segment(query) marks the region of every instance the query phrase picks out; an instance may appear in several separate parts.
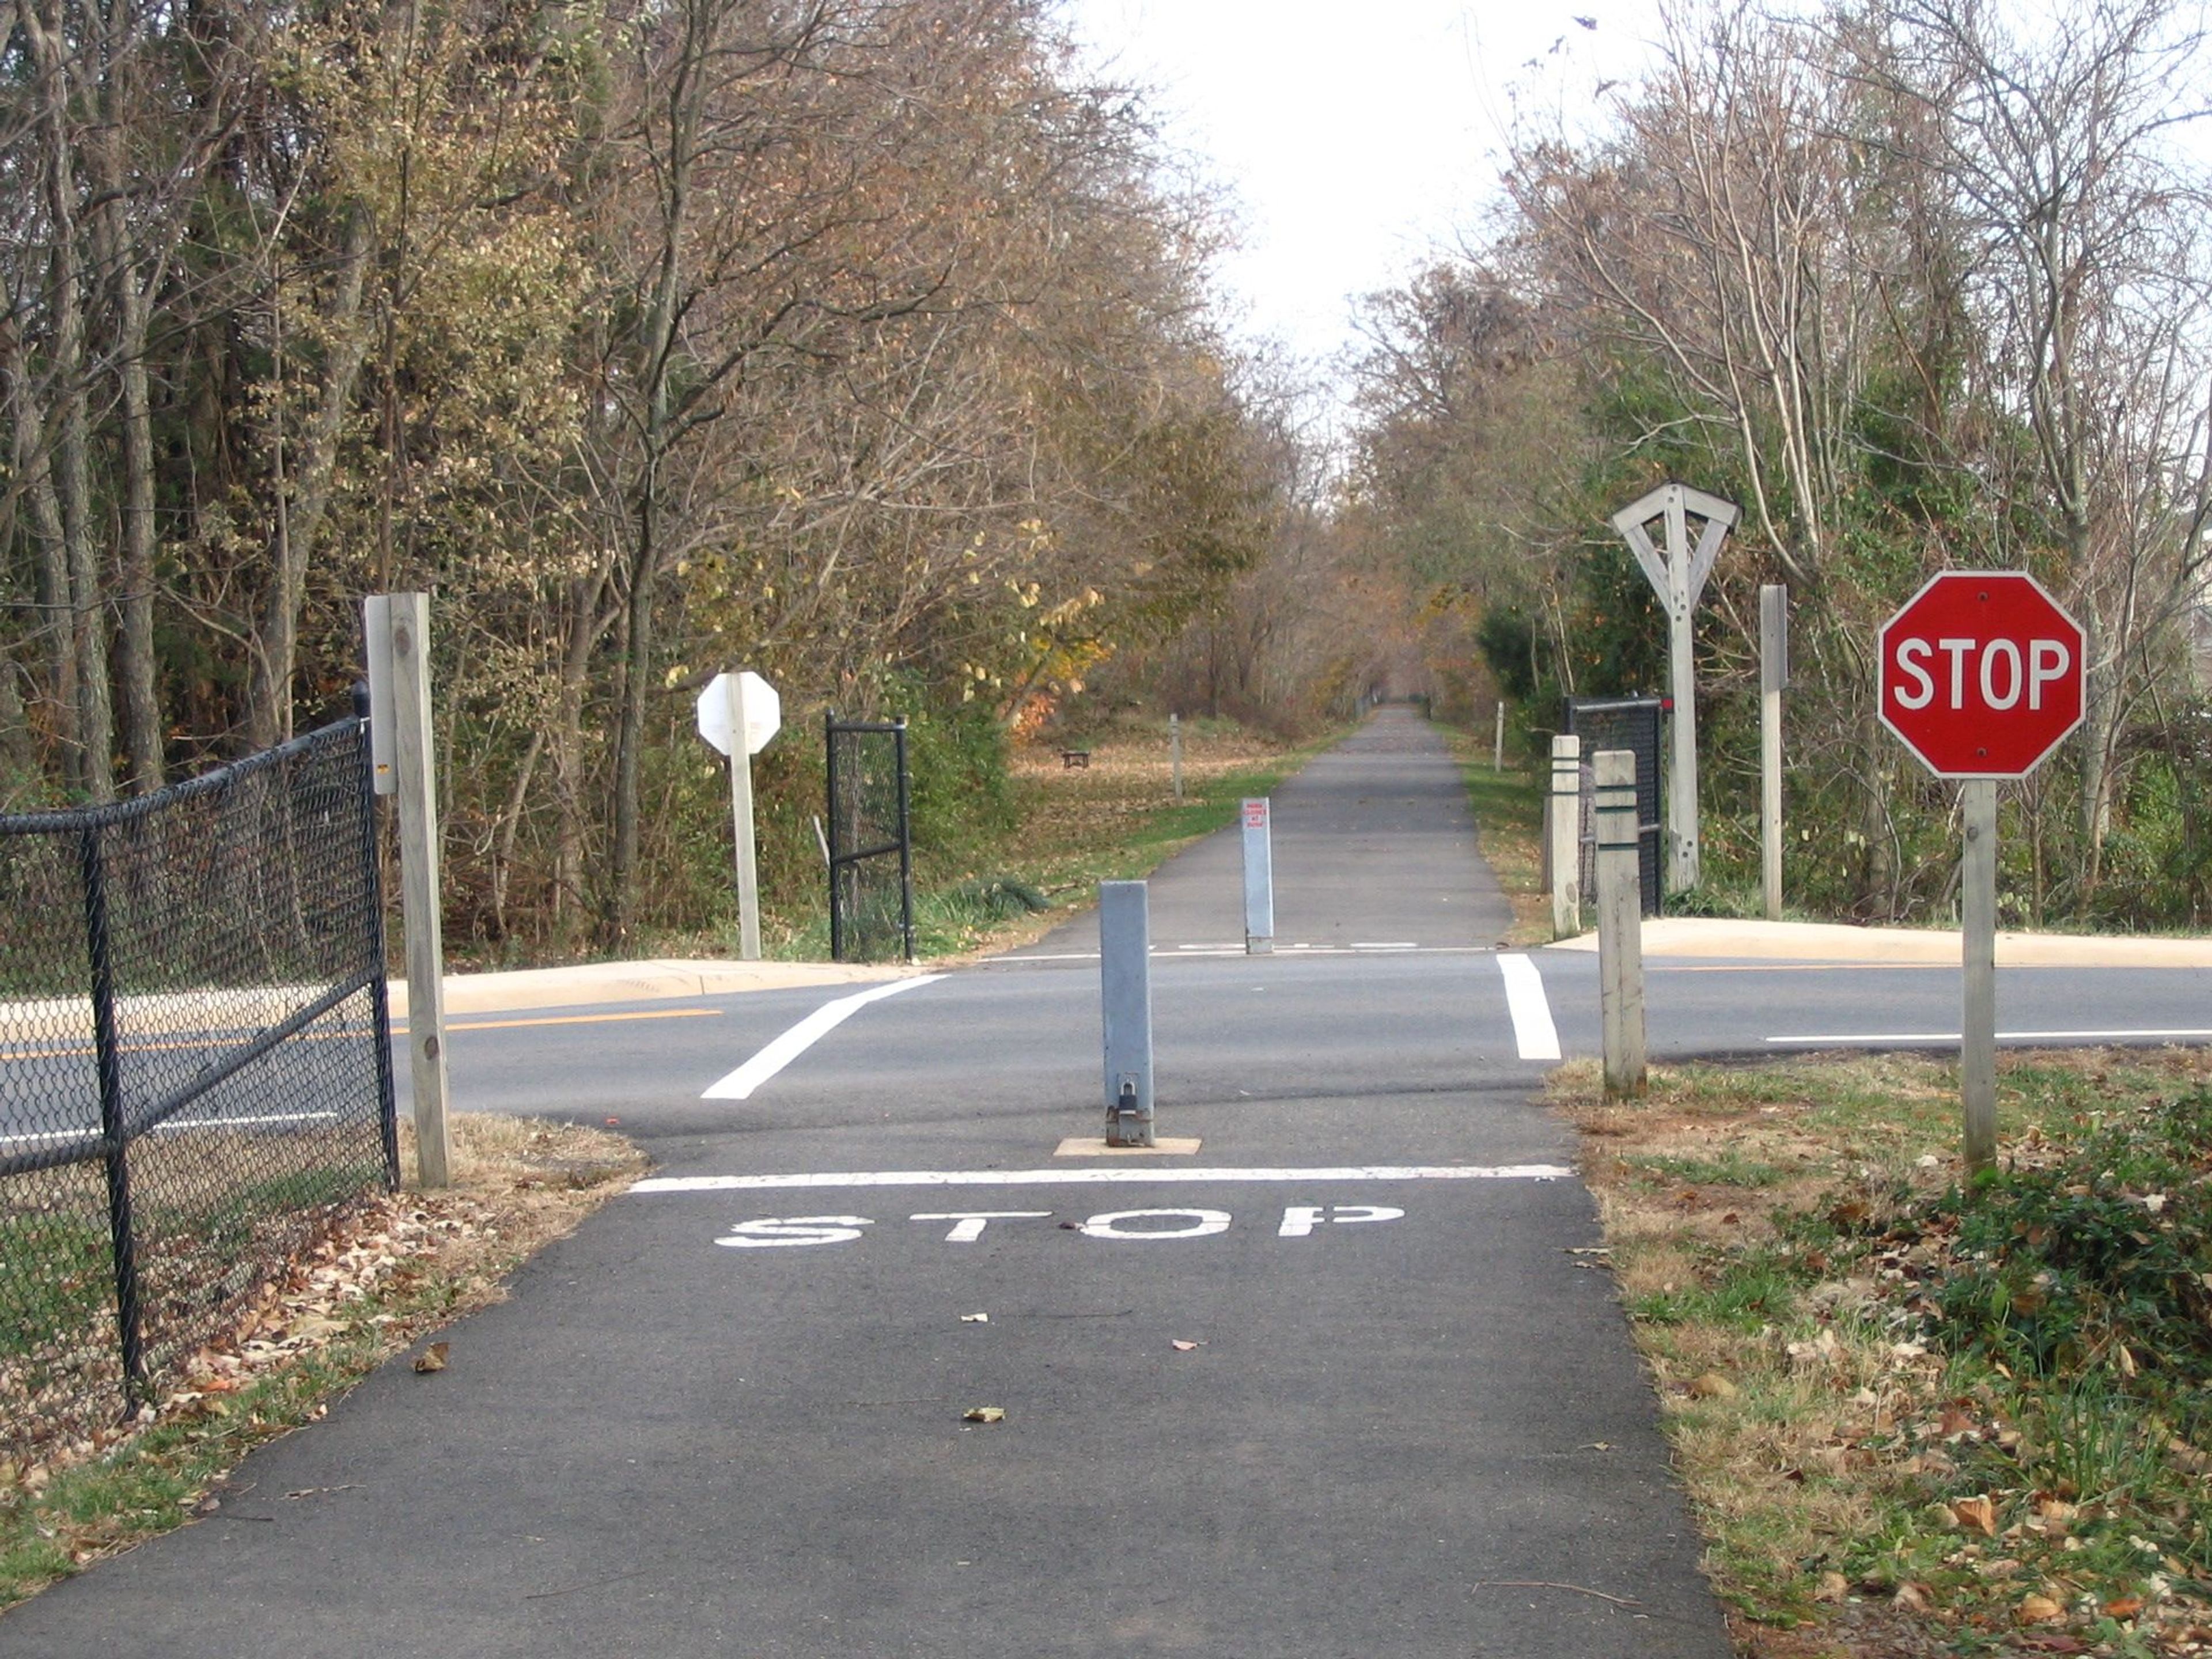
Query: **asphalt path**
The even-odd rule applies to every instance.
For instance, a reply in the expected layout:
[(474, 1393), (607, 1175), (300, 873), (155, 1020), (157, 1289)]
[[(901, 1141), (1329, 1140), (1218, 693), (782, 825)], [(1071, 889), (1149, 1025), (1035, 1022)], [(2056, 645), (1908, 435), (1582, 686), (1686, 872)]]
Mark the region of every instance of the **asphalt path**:
[(1386, 714), (1277, 794), (1282, 939), (1316, 948), (1262, 958), (1174, 949), (1219, 933), (1211, 848), (1152, 881), (1161, 1133), (1200, 1140), (1183, 1156), (1060, 1156), (1061, 1141), (1100, 1129), (1097, 977), (1078, 927), (1017, 959), (884, 988), (771, 1074), (752, 1058), (832, 1000), (818, 991), (455, 1022), (450, 1065), (462, 1102), (617, 1119), (653, 1153), (655, 1176), (523, 1270), (507, 1304), (454, 1327), (448, 1370), (380, 1371), (319, 1425), (250, 1457), (214, 1516), (52, 1589), (0, 1621), (9, 1655), (933, 1655), (1676, 1656), (1717, 1659), (1728, 1648), (1609, 1278), (1581, 1266), (1599, 1235), (1562, 1126), (1530, 1099), (1543, 1072), (1491, 944), (1507, 923), (1442, 745), (1407, 716)]

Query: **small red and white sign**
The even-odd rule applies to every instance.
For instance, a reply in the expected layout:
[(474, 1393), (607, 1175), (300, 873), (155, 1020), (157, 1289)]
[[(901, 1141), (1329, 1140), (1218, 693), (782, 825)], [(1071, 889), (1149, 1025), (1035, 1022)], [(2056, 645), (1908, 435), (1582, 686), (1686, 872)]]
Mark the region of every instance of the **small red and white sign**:
[(1243, 803), (1243, 823), (1246, 829), (1257, 830), (1267, 828), (1269, 823), (1269, 801), (1266, 799), (1248, 799)]
[(1881, 720), (1938, 776), (1951, 778), (2017, 778), (2026, 776), (2080, 723), (2083, 715), (2086, 641), (2082, 629), (2031, 575), (2010, 572), (1945, 572), (1930, 580), (1881, 630), (1878, 673)]

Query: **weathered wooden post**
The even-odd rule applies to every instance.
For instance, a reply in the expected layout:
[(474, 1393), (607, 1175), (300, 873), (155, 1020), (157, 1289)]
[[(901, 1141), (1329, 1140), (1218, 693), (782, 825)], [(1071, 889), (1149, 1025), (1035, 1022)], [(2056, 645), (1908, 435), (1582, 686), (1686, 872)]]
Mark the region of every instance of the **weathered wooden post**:
[(1607, 1095), (1617, 1097), (1643, 1093), (1647, 1083), (1646, 1038), (1640, 946), (1641, 906), (1635, 756), (1629, 750), (1601, 750), (1595, 757), (1599, 943), (1604, 1085)]
[[(1613, 514), (1611, 522), (1627, 544), (1667, 611), (1669, 629), (1669, 683), (1672, 704), (1666, 826), (1668, 847), (1668, 884), (1671, 890), (1686, 891), (1699, 884), (1699, 855), (1692, 615), (1723, 540), (1739, 514), (1737, 506), (1679, 483), (1668, 483)], [(1663, 519), (1666, 549), (1663, 555), (1653, 543), (1647, 526)], [(1687, 520), (1694, 514), (1702, 526), (1694, 549), (1690, 544)]]
[(1568, 938), (1580, 931), (1580, 851), (1581, 786), (1580, 737), (1571, 733), (1553, 736), (1551, 747), (1551, 780), (1547, 800), (1548, 828), (1547, 846), (1554, 939)]
[(1768, 921), (1780, 921), (1782, 907), (1782, 693), (1788, 683), (1787, 634), (1787, 589), (1770, 583), (1760, 588), (1760, 646), (1761, 704), (1760, 712), (1762, 881), (1765, 914)]

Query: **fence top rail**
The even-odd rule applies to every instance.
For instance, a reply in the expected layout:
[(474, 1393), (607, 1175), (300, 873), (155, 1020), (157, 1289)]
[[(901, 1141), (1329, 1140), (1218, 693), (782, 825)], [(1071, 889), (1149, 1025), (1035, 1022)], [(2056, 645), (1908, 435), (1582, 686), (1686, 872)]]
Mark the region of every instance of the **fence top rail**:
[(881, 722), (855, 721), (842, 720), (832, 714), (827, 716), (827, 724), (840, 733), (895, 732), (908, 730), (908, 721), (902, 717), (891, 721)]
[(1574, 714), (1598, 714), (1646, 708), (1661, 706), (1664, 700), (1656, 696), (1627, 696), (1600, 699), (1570, 699), (1570, 707)]
[(281, 744), (144, 795), (100, 805), (0, 816), (0, 836), (70, 834), (112, 827), (162, 811), (173, 805), (228, 788), (243, 779), (309, 752), (339, 732), (358, 726), (360, 716), (348, 716), (295, 738)]

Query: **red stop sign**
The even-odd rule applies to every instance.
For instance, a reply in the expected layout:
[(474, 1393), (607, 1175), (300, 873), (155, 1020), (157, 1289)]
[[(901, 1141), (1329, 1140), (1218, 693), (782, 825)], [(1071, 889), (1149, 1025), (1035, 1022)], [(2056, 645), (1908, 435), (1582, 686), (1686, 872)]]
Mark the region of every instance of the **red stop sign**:
[(2033, 577), (2020, 572), (1948, 572), (1932, 578), (1880, 631), (1879, 711), (1883, 721), (1937, 776), (2018, 778), (2030, 773), (2083, 718), (2085, 641), (2083, 631)]

